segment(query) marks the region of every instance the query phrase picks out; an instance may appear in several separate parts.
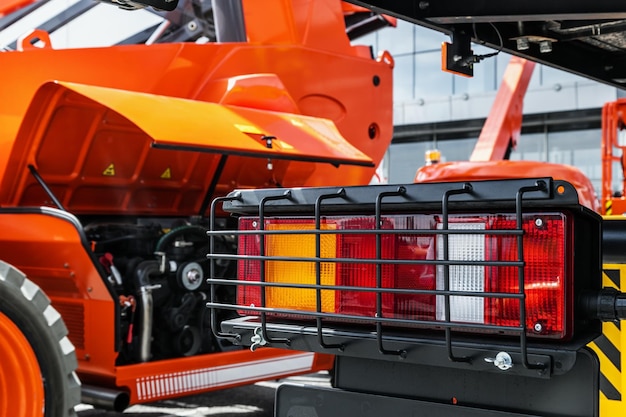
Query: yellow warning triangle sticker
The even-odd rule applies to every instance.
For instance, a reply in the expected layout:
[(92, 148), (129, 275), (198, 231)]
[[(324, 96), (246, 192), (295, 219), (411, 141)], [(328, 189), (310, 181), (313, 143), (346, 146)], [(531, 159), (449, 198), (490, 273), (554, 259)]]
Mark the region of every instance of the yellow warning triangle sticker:
[(112, 163), (107, 166), (107, 167), (102, 173), (103, 176), (115, 176), (115, 167), (113, 163)]
[(170, 167), (169, 167), (161, 174), (160, 178), (163, 179), (171, 179), (172, 176)]

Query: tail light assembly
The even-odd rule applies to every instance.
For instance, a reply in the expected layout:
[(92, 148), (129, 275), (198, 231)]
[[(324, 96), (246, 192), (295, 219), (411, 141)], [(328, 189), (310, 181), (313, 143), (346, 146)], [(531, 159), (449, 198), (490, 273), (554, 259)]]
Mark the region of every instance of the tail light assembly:
[[(410, 327), (440, 329), (445, 324), (461, 330), (509, 334), (523, 329), (529, 337), (567, 340), (572, 333), (573, 259), (566, 254), (572, 250), (572, 221), (565, 213), (524, 213), (521, 229), (517, 229), (514, 215), (494, 214), (450, 215), (445, 229), (440, 215), (382, 215), (378, 228), (375, 216), (332, 216), (320, 218), (321, 227), (316, 228), (314, 218), (273, 217), (264, 219), (262, 225), (259, 217), (244, 217), (239, 220), (239, 231), (267, 234), (245, 234), (240, 236), (239, 255), (252, 257), (239, 260), (238, 282), (264, 282), (270, 286), (240, 286), (238, 305), (248, 307), (264, 307), (266, 313), (278, 314), (285, 318), (305, 312), (319, 313), (328, 320), (351, 323), (382, 322), (384, 326)], [(239, 313), (256, 314), (248, 309)], [(260, 259), (264, 245), (264, 260)]]
[(219, 202), (227, 212), (238, 215), (238, 236), (237, 274), (230, 282), (237, 287), (237, 305), (226, 306), (211, 300), (210, 307), (233, 309), (255, 327), (252, 345), (278, 342), (290, 344), (291, 336), (272, 337), (272, 328), (290, 325), (316, 330), (319, 346), (343, 349), (346, 342), (332, 343), (333, 335), (341, 331), (375, 340), (379, 352), (405, 354), (407, 349), (387, 350), (385, 342), (401, 340), (439, 340), (453, 361), (464, 361), (453, 353), (454, 347), (477, 343), (513, 343), (528, 368), (528, 345), (583, 346), (600, 328), (594, 301), (601, 290), (600, 216), (579, 205), (575, 189), (565, 182), (545, 178), (534, 179), (335, 188), (237, 191)]

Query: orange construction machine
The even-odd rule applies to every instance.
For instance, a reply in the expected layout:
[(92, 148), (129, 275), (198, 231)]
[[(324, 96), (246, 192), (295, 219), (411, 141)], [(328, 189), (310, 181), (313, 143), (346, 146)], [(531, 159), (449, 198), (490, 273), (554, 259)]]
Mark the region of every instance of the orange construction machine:
[[(508, 179), (547, 175), (555, 179), (566, 180), (573, 184), (577, 190), (581, 204), (600, 213), (600, 205), (591, 181), (578, 169), (568, 165), (535, 161), (509, 161), (510, 154), (517, 144), (521, 135), (523, 112), (523, 101), (536, 63), (513, 55), (508, 65), (490, 111), (468, 161), (459, 161), (428, 163), (417, 170), (414, 182), (423, 183), (477, 180)], [(606, 180), (610, 183), (612, 179), (608, 175)]]
[[(626, 142), (623, 137), (624, 131), (626, 127), (626, 100), (622, 98), (605, 104), (602, 111), (602, 181), (601, 200), (603, 204), (602, 209), (602, 213), (608, 215), (624, 215), (626, 211)], [(614, 180), (619, 181), (621, 186), (619, 187), (614, 187)]]
[[(222, 322), (216, 337), (255, 348), (266, 346), (336, 355), (332, 387), (282, 384), (276, 394), (275, 416), (357, 417), (362, 415), (503, 417), (507, 416), (610, 417), (626, 414), (626, 374), (622, 365), (626, 334), (620, 324), (626, 317), (626, 218), (622, 215), (623, 201), (608, 189), (602, 200), (612, 202), (615, 216), (603, 216), (590, 181), (576, 168), (540, 162), (502, 160), (519, 133), (522, 91), (519, 98), (499, 99), (471, 161), (430, 164), (418, 170), (415, 183), (355, 186), (236, 190), (212, 204), (212, 217), (218, 219), (223, 209), (238, 218), (238, 252), (230, 258), (239, 263), (236, 276), (209, 278), (215, 288), (231, 284), (238, 294), (235, 305), (211, 299), (212, 314), (231, 312), (234, 317)], [(445, 48), (444, 65), (468, 76), (482, 57), (472, 54), (470, 40), (621, 88), (625, 86), (626, 12), (612, 0), (527, 2), (360, 0), (354, 2), (451, 35), (453, 43)], [(625, 161), (612, 151), (625, 149), (615, 133), (624, 125), (622, 101), (607, 110), (612, 139), (605, 144), (605, 164)], [(210, 240), (223, 240), (224, 231), (214, 227)], [(209, 257), (218, 263), (222, 255), (209, 252)]]
[[(333, 356), (268, 348), (253, 353), (213, 336), (210, 326), (230, 315), (213, 316), (204, 304), (212, 297), (235, 302), (233, 288), (208, 286), (207, 276), (231, 277), (237, 265), (228, 256), (237, 252), (235, 237), (228, 234), (214, 242), (210, 252), (224, 254), (222, 261), (208, 265), (207, 215), (212, 200), (237, 188), (290, 187), (368, 183), (392, 138), (392, 58), (387, 52), (376, 56), (368, 46), (353, 46), (350, 38), (393, 21), (336, 0), (268, 1), (245, 0), (241, 2), (181, 2), (174, 11), (155, 11), (163, 22), (118, 46), (55, 50), (51, 40), (58, 18), (7, 45), (0, 55), (0, 66), (5, 82), (0, 92), (0, 346), (0, 416), (70, 417), (82, 391), (82, 401), (119, 410), (131, 403), (142, 403), (331, 368)], [(0, 10), (0, 29), (6, 29), (29, 12), (49, 2), (8, 1)], [(213, 228), (236, 229), (225, 213), (213, 218)], [(71, 10), (83, 12), (93, 5), (78, 0)], [(141, 2), (122, 2), (128, 8), (141, 7)]]

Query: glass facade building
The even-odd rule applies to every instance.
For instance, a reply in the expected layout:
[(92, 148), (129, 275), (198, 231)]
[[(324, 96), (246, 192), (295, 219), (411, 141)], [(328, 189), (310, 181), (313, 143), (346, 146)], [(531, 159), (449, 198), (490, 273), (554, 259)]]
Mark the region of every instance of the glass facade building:
[[(451, 41), (446, 35), (399, 20), (396, 28), (387, 28), (358, 39), (354, 42), (372, 45), (374, 51), (388, 50), (394, 56), (394, 138), (383, 163), (382, 171), (390, 183), (412, 182), (416, 169), (424, 164), (424, 151), (435, 148), (441, 151), (443, 161), (468, 160), (482, 126), (490, 110), (511, 55), (500, 53), (475, 64), (473, 78), (466, 78), (441, 71), (441, 43)], [(601, 109), (604, 104), (624, 95), (623, 91), (554, 68), (537, 64), (534, 70), (524, 102), (524, 120), (520, 140), (510, 159), (535, 160), (571, 164), (583, 171), (592, 181), (599, 193), (601, 177)], [(492, 53), (493, 49), (474, 44), (472, 48), (475, 54), (482, 55)]]

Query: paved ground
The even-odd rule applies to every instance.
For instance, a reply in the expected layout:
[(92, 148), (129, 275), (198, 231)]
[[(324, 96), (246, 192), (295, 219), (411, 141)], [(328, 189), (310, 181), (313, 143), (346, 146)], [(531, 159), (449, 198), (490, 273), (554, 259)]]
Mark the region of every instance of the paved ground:
[(144, 405), (136, 405), (129, 408), (122, 413), (95, 409), (91, 406), (81, 405), (77, 408), (79, 417), (193, 417), (273, 417), (274, 396), (276, 387), (284, 381), (329, 386), (329, 379), (327, 373), (315, 374), (289, 378), (285, 380), (264, 382), (253, 385), (214, 392)]

